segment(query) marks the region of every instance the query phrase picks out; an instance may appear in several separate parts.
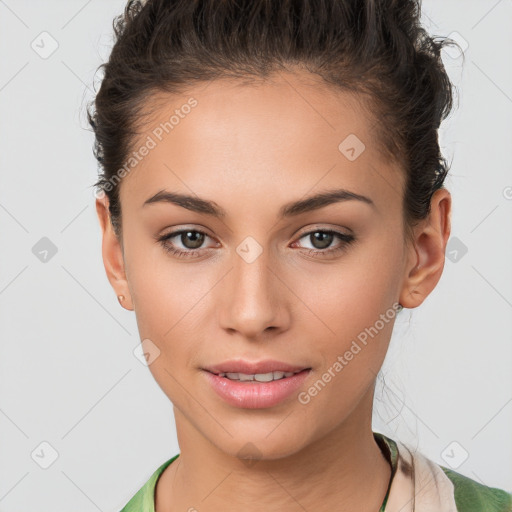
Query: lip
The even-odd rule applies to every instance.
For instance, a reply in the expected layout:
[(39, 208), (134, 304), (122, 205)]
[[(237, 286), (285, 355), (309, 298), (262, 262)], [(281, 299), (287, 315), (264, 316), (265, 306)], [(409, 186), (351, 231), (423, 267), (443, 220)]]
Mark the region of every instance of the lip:
[[(228, 361), (201, 369), (209, 384), (216, 394), (229, 404), (235, 407), (249, 409), (256, 409), (269, 408), (277, 405), (298, 391), (312, 371), (311, 367), (299, 366), (272, 360), (262, 361), (255, 363), (240, 360), (236, 361)], [(244, 373), (248, 374), (267, 373), (272, 371), (280, 371), (293, 372), (294, 375), (269, 382), (249, 381), (237, 381), (218, 375), (220, 373)]]
[(240, 360), (229, 360), (215, 365), (204, 367), (202, 369), (215, 374), (224, 373), (264, 374), (275, 371), (292, 372), (296, 373), (311, 367), (302, 365), (291, 365), (291, 364), (275, 360), (264, 360), (256, 362), (252, 362), (239, 359)]

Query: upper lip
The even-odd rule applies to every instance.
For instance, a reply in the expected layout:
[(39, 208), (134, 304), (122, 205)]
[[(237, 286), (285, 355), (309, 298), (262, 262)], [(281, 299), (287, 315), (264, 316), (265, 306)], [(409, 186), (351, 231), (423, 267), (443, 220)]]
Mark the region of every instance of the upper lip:
[(262, 374), (276, 371), (291, 372), (298, 372), (311, 367), (301, 366), (303, 365), (295, 365), (275, 360), (265, 360), (256, 362), (252, 362), (243, 360), (230, 360), (218, 364), (205, 367), (203, 369), (215, 374), (224, 373), (241, 373), (250, 375), (253, 374)]

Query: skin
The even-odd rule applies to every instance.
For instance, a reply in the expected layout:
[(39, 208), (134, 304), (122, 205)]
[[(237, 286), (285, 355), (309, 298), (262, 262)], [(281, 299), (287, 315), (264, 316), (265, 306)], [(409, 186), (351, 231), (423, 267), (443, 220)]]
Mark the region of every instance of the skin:
[[(123, 228), (121, 241), (115, 236), (108, 218), (108, 198), (98, 199), (96, 205), (103, 236), (102, 254), (107, 276), (117, 295), (124, 295), (123, 307), (135, 311), (141, 340), (149, 338), (161, 352), (148, 368), (173, 405), (181, 457), (164, 471), (156, 486), (156, 512), (195, 510), (207, 511), (258, 510), (377, 511), (385, 496), (391, 472), (389, 464), (372, 436), (371, 421), (375, 381), (391, 339), (394, 317), (308, 404), (301, 404), (295, 395), (271, 408), (246, 410), (226, 404), (209, 386), (201, 367), (236, 358), (259, 360), (270, 358), (313, 368), (301, 391), (306, 391), (350, 347), (353, 340), (398, 301), (406, 308), (417, 308), (437, 285), (443, 270), (445, 249), (450, 232), (451, 195), (445, 188), (433, 194), (430, 217), (416, 226), (412, 242), (405, 239), (402, 206), (404, 174), (396, 163), (385, 163), (371, 129), (374, 122), (353, 94), (333, 90), (300, 73), (280, 73), (268, 82), (248, 85), (225, 79), (199, 85), (181, 96), (165, 96), (154, 102), (151, 119), (140, 131), (140, 141), (193, 95), (199, 103), (123, 180), (120, 190)], [(372, 199), (374, 207), (356, 200), (339, 202), (291, 218), (278, 219), (278, 210), (286, 203), (333, 188), (344, 188)], [(215, 202), (228, 213), (222, 220), (165, 202), (142, 206), (144, 201), (162, 189), (195, 195)], [(155, 237), (182, 228), (207, 231), (197, 258), (179, 258), (166, 252)], [(329, 256), (307, 254), (308, 248), (322, 251), (345, 244), (335, 236), (325, 249), (307, 234), (323, 228), (355, 235), (355, 241)], [(352, 132), (367, 146), (357, 159), (350, 162), (337, 147)], [(249, 265), (235, 250), (248, 235), (261, 245), (263, 253)], [(252, 465), (236, 454), (250, 441), (259, 455)], [(195, 246), (178, 236), (167, 242), (186, 252)]]

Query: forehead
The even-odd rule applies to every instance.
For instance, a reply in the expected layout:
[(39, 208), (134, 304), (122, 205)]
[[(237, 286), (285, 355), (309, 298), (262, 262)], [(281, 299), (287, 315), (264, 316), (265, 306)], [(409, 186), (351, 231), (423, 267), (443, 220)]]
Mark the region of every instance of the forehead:
[[(207, 197), (227, 189), (250, 194), (292, 190), (293, 195), (304, 195), (318, 184), (322, 187), (343, 186), (357, 193), (374, 194), (376, 203), (402, 202), (402, 174), (397, 167), (384, 162), (375, 137), (374, 122), (365, 103), (353, 93), (335, 90), (312, 76), (280, 73), (265, 81), (245, 82), (232, 79), (223, 79), (199, 84), (180, 94), (156, 94), (146, 102), (145, 114), (138, 127), (139, 135), (131, 150), (140, 153), (143, 145), (150, 146), (125, 178), (121, 190), (121, 199), (136, 200), (140, 206), (150, 194), (164, 188), (179, 190)], [(290, 192), (282, 197), (291, 198)]]

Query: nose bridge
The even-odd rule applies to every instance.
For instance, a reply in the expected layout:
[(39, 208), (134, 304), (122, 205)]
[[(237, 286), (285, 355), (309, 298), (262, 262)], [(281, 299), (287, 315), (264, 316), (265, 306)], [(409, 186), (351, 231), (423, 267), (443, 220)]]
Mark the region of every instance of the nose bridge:
[(252, 237), (246, 237), (237, 247), (233, 257), (233, 267), (230, 273), (228, 297), (224, 303), (225, 309), (222, 315), (224, 327), (234, 329), (248, 337), (254, 337), (269, 327), (278, 327), (278, 320), (279, 282), (274, 275), (275, 270), (270, 270), (272, 258), (271, 252)]

